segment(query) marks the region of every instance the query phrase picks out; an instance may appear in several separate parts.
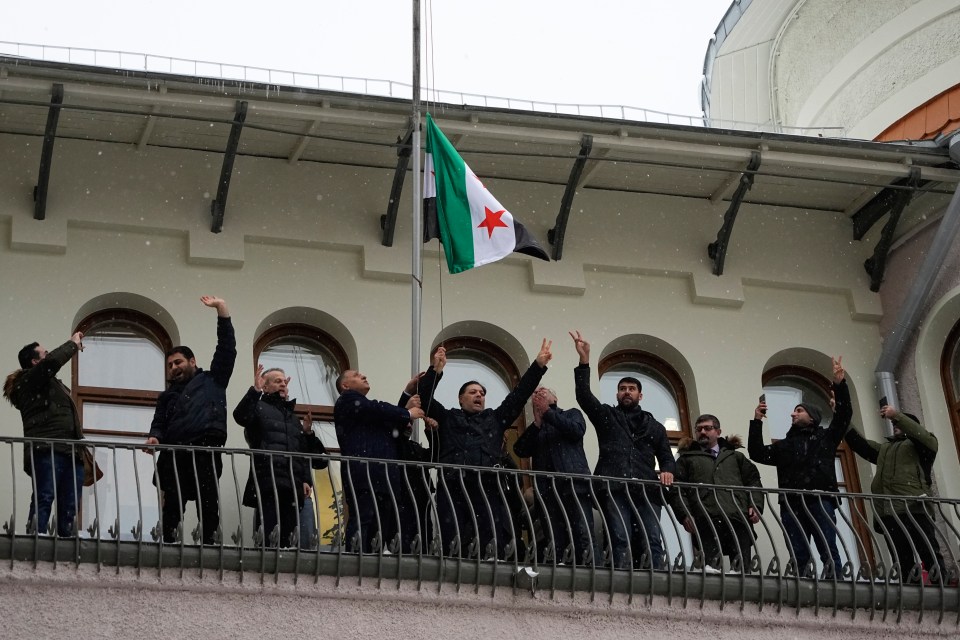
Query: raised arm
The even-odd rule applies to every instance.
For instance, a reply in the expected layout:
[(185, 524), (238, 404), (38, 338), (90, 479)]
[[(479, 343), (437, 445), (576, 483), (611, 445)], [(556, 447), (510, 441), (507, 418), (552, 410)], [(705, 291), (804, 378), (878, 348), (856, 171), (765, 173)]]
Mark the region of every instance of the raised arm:
[(917, 422), (913, 420), (905, 414), (889, 406), (884, 406), (881, 411), (882, 416), (888, 419), (896, 421), (897, 427), (915, 444), (935, 454), (938, 450), (938, 443), (937, 438)]
[(763, 439), (762, 428), (763, 424), (762, 421), (766, 414), (766, 406), (765, 402), (761, 402), (755, 410), (755, 415), (754, 419), (750, 421), (748, 437), (748, 451), (750, 459), (757, 463), (769, 465), (777, 465), (776, 453), (772, 445), (765, 445)]
[(842, 355), (832, 360), (834, 376), (832, 388), (835, 399), (834, 416), (828, 428), (831, 439), (835, 445), (839, 445), (850, 425), (852, 417), (852, 405), (849, 390), (845, 378), (845, 372), (842, 366)]
[(416, 394), (420, 396), (421, 404), (426, 414), (435, 420), (440, 421), (446, 410), (444, 406), (433, 398), (434, 394), (437, 385), (442, 377), (443, 369), (446, 363), (445, 347), (439, 346), (432, 357), (430, 368), (417, 380)]
[(857, 455), (873, 464), (877, 463), (880, 446), (881, 444), (864, 438), (855, 427), (850, 427), (844, 436), (846, 442), (854, 452)]
[(19, 378), (19, 384), (26, 388), (30, 388), (36, 385), (41, 384), (55, 376), (64, 365), (74, 356), (78, 353), (83, 333), (77, 332), (70, 337), (67, 341), (58, 347), (48, 352), (45, 358), (29, 369), (25, 370)]
[(222, 298), (211, 296), (201, 296), (201, 302), (208, 307), (215, 308), (218, 314), (217, 325), (217, 343), (209, 372), (220, 387), (227, 387), (234, 368), (237, 354), (235, 334), (227, 304)]
[(590, 345), (583, 337), (579, 331), (568, 332), (572, 339), (579, 358), (579, 365), (574, 369), (575, 391), (577, 402), (583, 411), (591, 421), (596, 429), (602, 429), (605, 425), (602, 403), (592, 393), (590, 386), (590, 368), (589, 364), (590, 354)]
[(539, 352), (534, 361), (523, 375), (517, 386), (512, 390), (494, 411), (499, 423), (504, 429), (517, 418), (523, 410), (524, 406), (535, 390), (546, 371), (547, 364), (552, 358), (551, 348), (552, 342), (544, 338)]

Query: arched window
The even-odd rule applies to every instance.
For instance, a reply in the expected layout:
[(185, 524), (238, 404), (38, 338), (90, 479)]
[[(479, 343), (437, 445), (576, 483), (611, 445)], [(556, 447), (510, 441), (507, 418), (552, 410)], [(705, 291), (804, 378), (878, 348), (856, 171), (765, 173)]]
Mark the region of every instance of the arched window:
[[(776, 440), (784, 438), (791, 425), (790, 415), (798, 403), (809, 403), (821, 410), (821, 424), (825, 426), (830, 424), (834, 414), (830, 404), (831, 381), (816, 371), (804, 367), (787, 365), (774, 367), (765, 372), (762, 378), (764, 394), (767, 406), (768, 424), (771, 439)], [(836, 452), (836, 474), (840, 491), (859, 493), (861, 488), (854, 452), (842, 441)], [(860, 562), (868, 561), (872, 557), (871, 534), (864, 525), (863, 518), (853, 518), (849, 500), (843, 500), (840, 508), (845, 513), (847, 521), (853, 523), (856, 534), (865, 545), (868, 558), (859, 558)], [(856, 549), (860, 552), (859, 547), (849, 528), (838, 519), (839, 534), (846, 539), (847, 549)], [(855, 506), (861, 515), (866, 513), (863, 501), (858, 499)], [(855, 559), (853, 571), (856, 575), (857, 563)]]
[(317, 434), (327, 449), (338, 450), (338, 445), (333, 424), (333, 406), (338, 395), (335, 386), (335, 382), (340, 373), (350, 367), (346, 353), (336, 340), (320, 329), (300, 324), (285, 324), (275, 326), (261, 335), (254, 345), (254, 360), (266, 368), (281, 368), (291, 379), (288, 392), (291, 399), (297, 399), (297, 413), (303, 415), (311, 411)]
[(941, 359), (941, 374), (942, 384), (949, 411), (958, 457), (960, 457), (960, 320), (954, 326), (947, 337)]
[[(434, 397), (447, 408), (459, 407), (458, 390), (463, 383), (470, 380), (477, 380), (487, 389), (486, 404), (487, 408), (495, 408), (502, 402), (510, 391), (519, 383), (520, 373), (514, 363), (504, 350), (487, 340), (471, 337), (460, 337), (442, 342), (447, 351), (447, 363), (444, 369), (444, 382), (438, 385)], [(505, 449), (514, 460), (518, 467), (523, 467), (520, 460), (513, 454), (513, 445), (525, 426), (525, 413), (521, 414), (505, 434)]]
[(675, 445), (679, 439), (692, 433), (685, 387), (680, 376), (673, 367), (657, 356), (638, 350), (621, 350), (601, 358), (598, 367), (600, 378), (600, 400), (608, 404), (614, 404), (618, 381), (624, 377), (634, 377), (641, 381), (642, 393), (641, 406), (663, 424), (671, 441)]
[[(92, 442), (105, 441), (139, 444), (147, 438), (157, 398), (164, 388), (164, 353), (173, 346), (166, 331), (151, 317), (133, 310), (113, 309), (95, 313), (82, 320), (75, 330), (84, 332), (84, 351), (72, 361), (74, 386), (73, 396), (81, 417), (85, 437)], [(136, 449), (115, 448), (97, 447), (97, 462), (104, 471), (103, 479), (83, 492), (82, 526), (88, 526), (95, 518), (102, 524), (100, 536), (109, 536), (108, 527), (119, 521), (119, 530), (113, 533), (123, 538), (133, 538), (132, 530), (139, 522), (146, 533), (159, 519), (157, 492), (152, 484), (154, 462), (152, 457)]]
[[(291, 379), (288, 389), (289, 397), (297, 401), (296, 412), (301, 418), (311, 412), (314, 431), (330, 453), (340, 452), (333, 421), (333, 411), (337, 396), (335, 382), (340, 373), (350, 368), (349, 359), (340, 344), (326, 332), (308, 325), (291, 323), (274, 326), (259, 337), (254, 346), (254, 363), (263, 364), (265, 368), (281, 368)], [(333, 543), (332, 536), (322, 535), (336, 526), (337, 510), (334, 497), (340, 490), (339, 462), (332, 462), (327, 470), (314, 473), (316, 530), (321, 534), (321, 544)], [(252, 380), (253, 368), (247, 378)]]

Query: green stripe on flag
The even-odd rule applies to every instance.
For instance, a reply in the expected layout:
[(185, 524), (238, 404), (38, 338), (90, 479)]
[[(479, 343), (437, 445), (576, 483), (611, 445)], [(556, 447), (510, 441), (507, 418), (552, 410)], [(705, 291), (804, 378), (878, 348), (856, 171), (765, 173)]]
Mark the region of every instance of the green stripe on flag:
[(436, 194), (436, 203), (440, 234), (450, 273), (457, 273), (473, 268), (475, 264), (473, 237), (473, 227), (466, 187), (466, 168), (464, 162), (453, 146), (436, 125), (431, 115), (427, 113), (427, 150), (432, 156)]

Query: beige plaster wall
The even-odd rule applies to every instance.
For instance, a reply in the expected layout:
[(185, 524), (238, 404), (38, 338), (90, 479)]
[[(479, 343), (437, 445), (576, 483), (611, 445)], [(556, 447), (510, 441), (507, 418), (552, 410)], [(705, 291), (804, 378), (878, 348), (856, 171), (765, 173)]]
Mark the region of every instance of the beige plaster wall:
[[(78, 320), (98, 306), (133, 304), (156, 317), (206, 365), (214, 345), (214, 314), (197, 300), (205, 292), (225, 296), (234, 315), (240, 355), (227, 400), (234, 406), (249, 384), (253, 342), (280, 310), (299, 306), (324, 312), (337, 327), (320, 326), (341, 337), (354, 365), (370, 375), (374, 396), (392, 401), (410, 374), (409, 177), (394, 248), (380, 246), (379, 216), (384, 211), (393, 171), (238, 157), (222, 234), (211, 234), (209, 208), (220, 171), (217, 154), (58, 140), (46, 221), (33, 221), (31, 191), (39, 161), (39, 141), (30, 137), (0, 136), (0, 159), (16, 170), (0, 173), (0, 350), (12, 370), (17, 349), (35, 338), (49, 347), (67, 338)], [(511, 337), (526, 353), (514, 351), (517, 367), (524, 369), (545, 337), (553, 338), (555, 358), (546, 379), (567, 406), (574, 404), (572, 369), (577, 361), (566, 331), (579, 328), (593, 344), (594, 360), (617, 347), (645, 346), (646, 335), (673, 348), (666, 356), (685, 379), (692, 413), (715, 412), (731, 432), (744, 434), (759, 391), (761, 373), (785, 351), (798, 348), (817, 354), (808, 364), (828, 374), (829, 354), (842, 354), (855, 391), (857, 422), (875, 430), (872, 371), (880, 351), (881, 298), (869, 292), (862, 264), (873, 246), (849, 241), (849, 221), (829, 213), (743, 206), (733, 235), (723, 277), (713, 276), (706, 249), (721, 224), (724, 204), (587, 189), (575, 199), (562, 262), (542, 263), (519, 256), (454, 277), (439, 270), (435, 243), (425, 249), (422, 368), (429, 348), (445, 328), (460, 322), (482, 322)], [(553, 225), (563, 187), (488, 179), (487, 186), (541, 239)], [(5, 402), (0, 409), (0, 434), (20, 435), (20, 417)], [(597, 457), (596, 439), (591, 428), (585, 445), (591, 464)], [(244, 446), (240, 429), (234, 428), (227, 446)], [(765, 469), (765, 483), (775, 487), (775, 473)], [(0, 496), (0, 514), (8, 510), (7, 496)]]
[(729, 603), (721, 610), (716, 603), (656, 597), (650, 601), (638, 594), (629, 604), (625, 595), (591, 600), (588, 594), (557, 594), (552, 600), (548, 591), (531, 592), (499, 588), (493, 596), (488, 588), (455, 590), (452, 585), (426, 585), (419, 591), (413, 583), (387, 583), (380, 589), (368, 578), (361, 587), (347, 579), (337, 588), (331, 578), (321, 578), (318, 584), (302, 577), (297, 585), (284, 575), (276, 585), (270, 578), (263, 584), (250, 574), (241, 585), (236, 574), (227, 573), (221, 584), (208, 571), (204, 580), (188, 570), (183, 577), (135, 577), (132, 570), (95, 572), (94, 566), (53, 570), (43, 563), (36, 569), (19, 564), (12, 570), (5, 567), (0, 575), (0, 608), (5, 638), (54, 638), (67, 636), (98, 638), (134, 637), (148, 639), (199, 637), (212, 639), (321, 637), (342, 639), (416, 636), (463, 639), (646, 638), (767, 640), (771, 638), (869, 640), (954, 637), (955, 629), (949, 615), (941, 627), (929, 611), (921, 624), (915, 612), (905, 612), (901, 624), (878, 616), (871, 622), (867, 611), (833, 613), (830, 607), (822, 606), (817, 616), (810, 607), (799, 612), (785, 607), (780, 614), (769, 604), (761, 611), (749, 603), (741, 612), (738, 603)]

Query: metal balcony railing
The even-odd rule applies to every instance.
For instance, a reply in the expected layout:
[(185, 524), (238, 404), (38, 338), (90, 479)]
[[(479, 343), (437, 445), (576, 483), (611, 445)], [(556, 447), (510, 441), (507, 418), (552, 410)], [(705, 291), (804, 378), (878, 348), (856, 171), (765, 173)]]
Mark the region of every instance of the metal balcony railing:
[[(141, 442), (83, 442), (104, 475), (98, 482), (83, 487), (83, 473), (72, 472), (81, 447), (77, 442), (0, 437), (0, 476), (11, 480), (0, 497), (0, 554), (12, 569), (18, 563), (64, 563), (163, 572), (191, 569), (216, 572), (219, 580), (278, 577), (280, 573), (347, 580), (416, 581), (418, 588), (542, 590), (555, 598), (581, 591), (608, 599), (641, 597), (648, 606), (659, 595), (676, 607), (709, 600), (746, 607), (824, 611), (881, 620), (934, 616), (941, 624), (960, 625), (960, 595), (955, 567), (941, 561), (940, 547), (957, 550), (960, 500), (843, 494), (677, 483), (668, 490), (655, 482), (438, 464), (425, 460), (392, 461), (234, 449), (157, 446), (144, 453)], [(803, 544), (786, 532), (798, 522), (807, 530)], [(196, 495), (202, 508), (178, 506)], [(936, 525), (937, 536), (927, 538), (928, 525)], [(223, 470), (214, 482), (208, 470)], [(828, 516), (837, 502), (835, 521)]]

